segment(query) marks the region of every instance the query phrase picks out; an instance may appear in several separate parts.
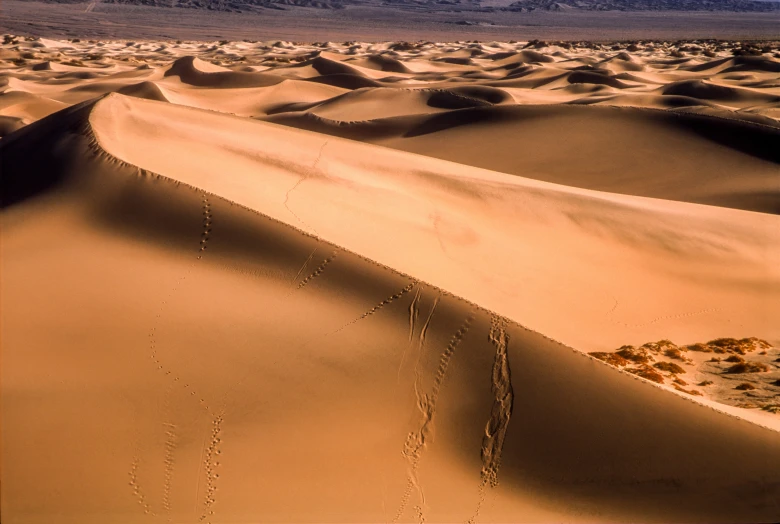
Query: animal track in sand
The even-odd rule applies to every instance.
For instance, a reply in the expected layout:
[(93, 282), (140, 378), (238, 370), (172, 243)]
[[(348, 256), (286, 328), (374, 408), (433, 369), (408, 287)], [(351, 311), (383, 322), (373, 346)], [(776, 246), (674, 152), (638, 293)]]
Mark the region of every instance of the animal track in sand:
[(211, 438), (205, 452), (205, 457), (202, 464), (204, 468), (206, 479), (206, 490), (203, 508), (199, 521), (205, 521), (214, 514), (213, 506), (216, 502), (217, 482), (219, 475), (216, 469), (221, 465), (218, 459), (221, 452), (219, 446), (221, 439), (221, 427), (223, 420), (222, 415), (217, 415), (212, 422), (212, 427)]
[(145, 494), (138, 481), (138, 471), (140, 464), (140, 458), (137, 452), (133, 458), (129, 474), (130, 479), (129, 484), (138, 503), (143, 509), (145, 514), (155, 517), (156, 515), (152, 509), (150, 504), (147, 499)]
[(384, 299), (379, 303), (364, 313), (360, 316), (345, 324), (343, 326), (332, 332), (330, 334), (335, 334), (360, 321), (374, 314), (384, 307), (397, 300), (410, 291), (417, 285), (417, 281), (413, 281), (399, 291), (399, 292)]
[[(171, 501), (173, 477), (175, 472), (175, 459), (177, 443), (176, 425), (170, 421), (171, 415), (171, 397), (176, 387), (180, 387), (196, 398), (200, 405), (212, 417), (213, 411), (205, 399), (199, 395), (193, 386), (183, 380), (179, 374), (161, 359), (158, 350), (157, 332), (168, 302), (176, 293), (181, 285), (191, 273), (194, 263), (201, 259), (207, 248), (212, 226), (212, 219), (211, 206), (207, 196), (204, 192), (201, 197), (203, 224), (197, 258), (177, 280), (165, 299), (161, 303), (149, 333), (149, 341), (150, 357), (156, 367), (168, 380), (169, 384), (164, 394), (163, 409), (163, 424), (165, 428), (165, 439), (163, 455), (163, 484), (161, 498), (161, 504), (168, 521), (172, 521), (171, 513), (172, 507)], [(135, 471), (137, 470), (139, 461), (134, 458), (134, 492), (138, 498), (140, 492)], [(213, 500), (213, 493), (207, 493), (207, 500)]]
[(334, 250), (330, 256), (324, 259), (320, 265), (316, 268), (314, 272), (309, 275), (305, 278), (298, 284), (297, 289), (300, 289), (307, 285), (311, 280), (321, 275), (327, 266), (329, 264), (336, 258), (338, 251)]
[(496, 350), (491, 379), (491, 390), (494, 397), (490, 417), (486, 426), (481, 449), (482, 468), (480, 473), (481, 481), (479, 488), (479, 497), (476, 509), (472, 517), (468, 522), (473, 524), (476, 520), (485, 501), (487, 487), (495, 488), (498, 484), (498, 474), (504, 442), (512, 413), (514, 395), (511, 380), (511, 372), (507, 352), (509, 337), (506, 331), (506, 321), (494, 314), (488, 338)]
[(172, 520), (170, 515), (171, 507), (171, 490), (174, 468), (174, 460), (177, 438), (175, 425), (171, 423), (163, 423), (166, 427), (166, 438), (164, 452), (164, 464), (165, 464), (163, 493), (162, 501), (163, 509), (168, 517), (169, 522)]
[[(439, 394), (444, 382), (451, 361), (456, 349), (469, 329), (476, 313), (472, 311), (452, 337), (450, 341), (440, 357), (439, 365), (429, 394), (420, 393), (420, 376), (418, 372), (415, 382), (415, 393), (417, 400), (417, 407), (422, 416), (419, 428), (408, 434), (402, 452), (407, 461), (407, 486), (400, 503), (393, 522), (398, 522), (406, 510), (412, 491), (417, 490), (421, 502), (416, 507), (418, 511), (418, 522), (424, 522), (424, 508), (425, 502), (423, 492), (418, 480), (417, 473), (422, 454), (432, 432)], [(425, 339), (421, 332), (421, 341)], [(428, 321), (433, 312), (432, 308)]]

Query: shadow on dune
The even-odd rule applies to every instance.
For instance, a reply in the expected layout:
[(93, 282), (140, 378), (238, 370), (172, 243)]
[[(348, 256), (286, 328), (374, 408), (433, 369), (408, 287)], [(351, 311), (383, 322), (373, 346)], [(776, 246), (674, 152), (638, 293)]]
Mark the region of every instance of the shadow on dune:
[(205, 71), (200, 69), (202, 62), (193, 56), (178, 58), (165, 73), (165, 77), (178, 76), (183, 83), (198, 87), (219, 88), (235, 88), (264, 87), (281, 83), (284, 79), (278, 76), (261, 73), (254, 73), (227, 71)]
[(0, 139), (0, 157), (2, 161), (2, 171), (0, 175), (0, 204), (2, 208), (16, 204), (50, 189), (64, 182), (67, 174), (81, 161), (69, 152), (85, 150), (88, 140), (84, 137), (85, 124), (95, 100), (91, 100), (65, 109), (22, 128)]

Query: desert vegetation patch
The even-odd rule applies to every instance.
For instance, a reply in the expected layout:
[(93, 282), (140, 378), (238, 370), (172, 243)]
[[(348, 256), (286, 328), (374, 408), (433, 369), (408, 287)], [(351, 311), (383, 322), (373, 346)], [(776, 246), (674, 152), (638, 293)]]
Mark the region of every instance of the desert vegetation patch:
[[(752, 337), (743, 339), (719, 338), (703, 343), (699, 342), (685, 345), (678, 345), (669, 340), (645, 343), (640, 346), (624, 345), (611, 352), (591, 352), (590, 355), (611, 365), (648, 380), (661, 384), (667, 384), (678, 391), (694, 396), (704, 396), (725, 404), (751, 409), (761, 409), (770, 413), (780, 413), (780, 350), (765, 340)], [(689, 380), (682, 379), (680, 375), (685, 375)]]

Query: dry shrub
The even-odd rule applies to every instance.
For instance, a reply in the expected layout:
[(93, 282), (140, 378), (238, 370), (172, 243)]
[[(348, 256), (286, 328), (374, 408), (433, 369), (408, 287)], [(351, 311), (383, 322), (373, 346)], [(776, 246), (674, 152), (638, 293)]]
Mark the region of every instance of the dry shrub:
[(780, 405), (778, 404), (768, 404), (763, 406), (762, 405), (762, 410), (764, 410), (774, 414), (776, 414), (780, 413)]
[(740, 339), (728, 338), (721, 338), (709, 341), (707, 344), (714, 347), (715, 352), (719, 349), (744, 355), (748, 352), (758, 349), (767, 349), (771, 348), (771, 344), (764, 340), (753, 337)]
[(622, 367), (628, 365), (629, 363), (626, 359), (618, 355), (613, 353), (603, 352), (592, 352), (588, 354), (611, 365), (617, 367)]
[(687, 362), (688, 360), (682, 353), (681, 348), (669, 348), (664, 351), (664, 355), (669, 358), (671, 358)]
[(700, 386), (707, 386), (713, 384), (713, 381), (709, 380), (704, 380), (697, 385)]
[(633, 374), (645, 379), (662, 384), (664, 383), (664, 377), (660, 374), (647, 365), (637, 368), (629, 369), (625, 370)]
[(747, 383), (742, 383), (735, 387), (735, 389), (744, 391), (755, 390), (756, 388), (753, 384)]
[(687, 372), (684, 369), (678, 365), (670, 362), (659, 362), (654, 364), (654, 367), (662, 371), (668, 372), (674, 374), (683, 374)]
[(676, 385), (675, 384), (675, 389), (684, 393), (695, 396), (702, 396), (702, 393), (698, 391), (694, 390), (687, 390), (683, 388)]
[(679, 350), (680, 348), (675, 344), (671, 341), (667, 339), (663, 339), (656, 342), (650, 342), (642, 345), (641, 348), (655, 352), (661, 352), (667, 350)]
[(753, 373), (764, 372), (769, 371), (769, 367), (766, 364), (754, 362), (740, 362), (728, 368), (725, 372), (730, 374)]
[(718, 357), (714, 357), (709, 360), (709, 362), (719, 363), (722, 360)]
[(741, 357), (737, 355), (732, 355), (725, 359), (726, 362), (730, 362), (735, 363), (733, 362), (740, 363), (746, 361)]
[(684, 386), (689, 385), (685, 381), (679, 378), (675, 378), (673, 382), (681, 386)]
[(644, 364), (654, 359), (652, 357), (644, 347), (639, 348), (635, 348), (632, 346), (627, 345), (622, 347), (614, 353), (629, 361), (639, 364)]
[(686, 349), (690, 351), (694, 351), (701, 352), (710, 353), (714, 350), (711, 347), (705, 344), (701, 343), (696, 343), (691, 345), (685, 346)]

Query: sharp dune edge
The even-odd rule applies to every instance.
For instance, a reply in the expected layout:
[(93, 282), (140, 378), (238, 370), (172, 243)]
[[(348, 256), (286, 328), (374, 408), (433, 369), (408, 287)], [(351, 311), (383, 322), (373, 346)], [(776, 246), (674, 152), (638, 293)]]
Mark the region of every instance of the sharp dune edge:
[[(515, 105), (500, 88), (411, 92), (445, 108), (417, 100), (399, 114), (388, 114), (406, 91), (375, 87), (349, 90), (324, 83), (276, 78), (186, 59), (170, 66), (130, 73), (107, 91), (89, 89), (90, 97), (56, 94), (56, 83), (10, 76), (0, 106), (28, 112), (17, 129), (0, 140), (2, 159), (2, 510), (4, 522), (671, 522), (772, 522), (780, 518), (780, 423), (777, 416), (688, 395), (612, 368), (584, 353), (668, 338), (680, 343), (753, 335), (779, 346), (780, 264), (775, 123), (719, 112), (714, 115), (612, 107)], [(402, 75), (420, 63), (372, 59), (349, 66), (333, 55), (313, 59), (311, 78), (338, 74), (377, 82), (376, 64)], [(570, 132), (555, 165), (534, 137), (563, 128)], [(655, 168), (644, 161), (672, 148), (680, 160), (672, 174), (659, 158), (657, 184), (640, 184)], [(344, 110), (376, 127), (356, 141), (334, 135), (349, 129)], [(594, 150), (583, 123), (618, 140), (614, 150)], [(708, 186), (685, 149), (699, 162), (726, 165)], [(615, 182), (605, 174), (632, 164), (640, 174)], [(295, 110), (254, 112), (270, 96)], [(591, 173), (579, 187), (566, 177), (575, 165)], [(305, 105), (328, 99), (331, 108), (309, 116)], [(628, 129), (645, 137), (643, 146), (631, 154)], [(459, 107), (463, 99), (493, 101), (481, 107)], [(46, 117), (32, 97), (52, 100)], [(745, 177), (737, 182), (724, 173), (737, 165)], [(501, 140), (517, 153), (491, 154)], [(738, 128), (744, 141), (722, 142)], [(467, 128), (480, 145), (469, 149)]]

